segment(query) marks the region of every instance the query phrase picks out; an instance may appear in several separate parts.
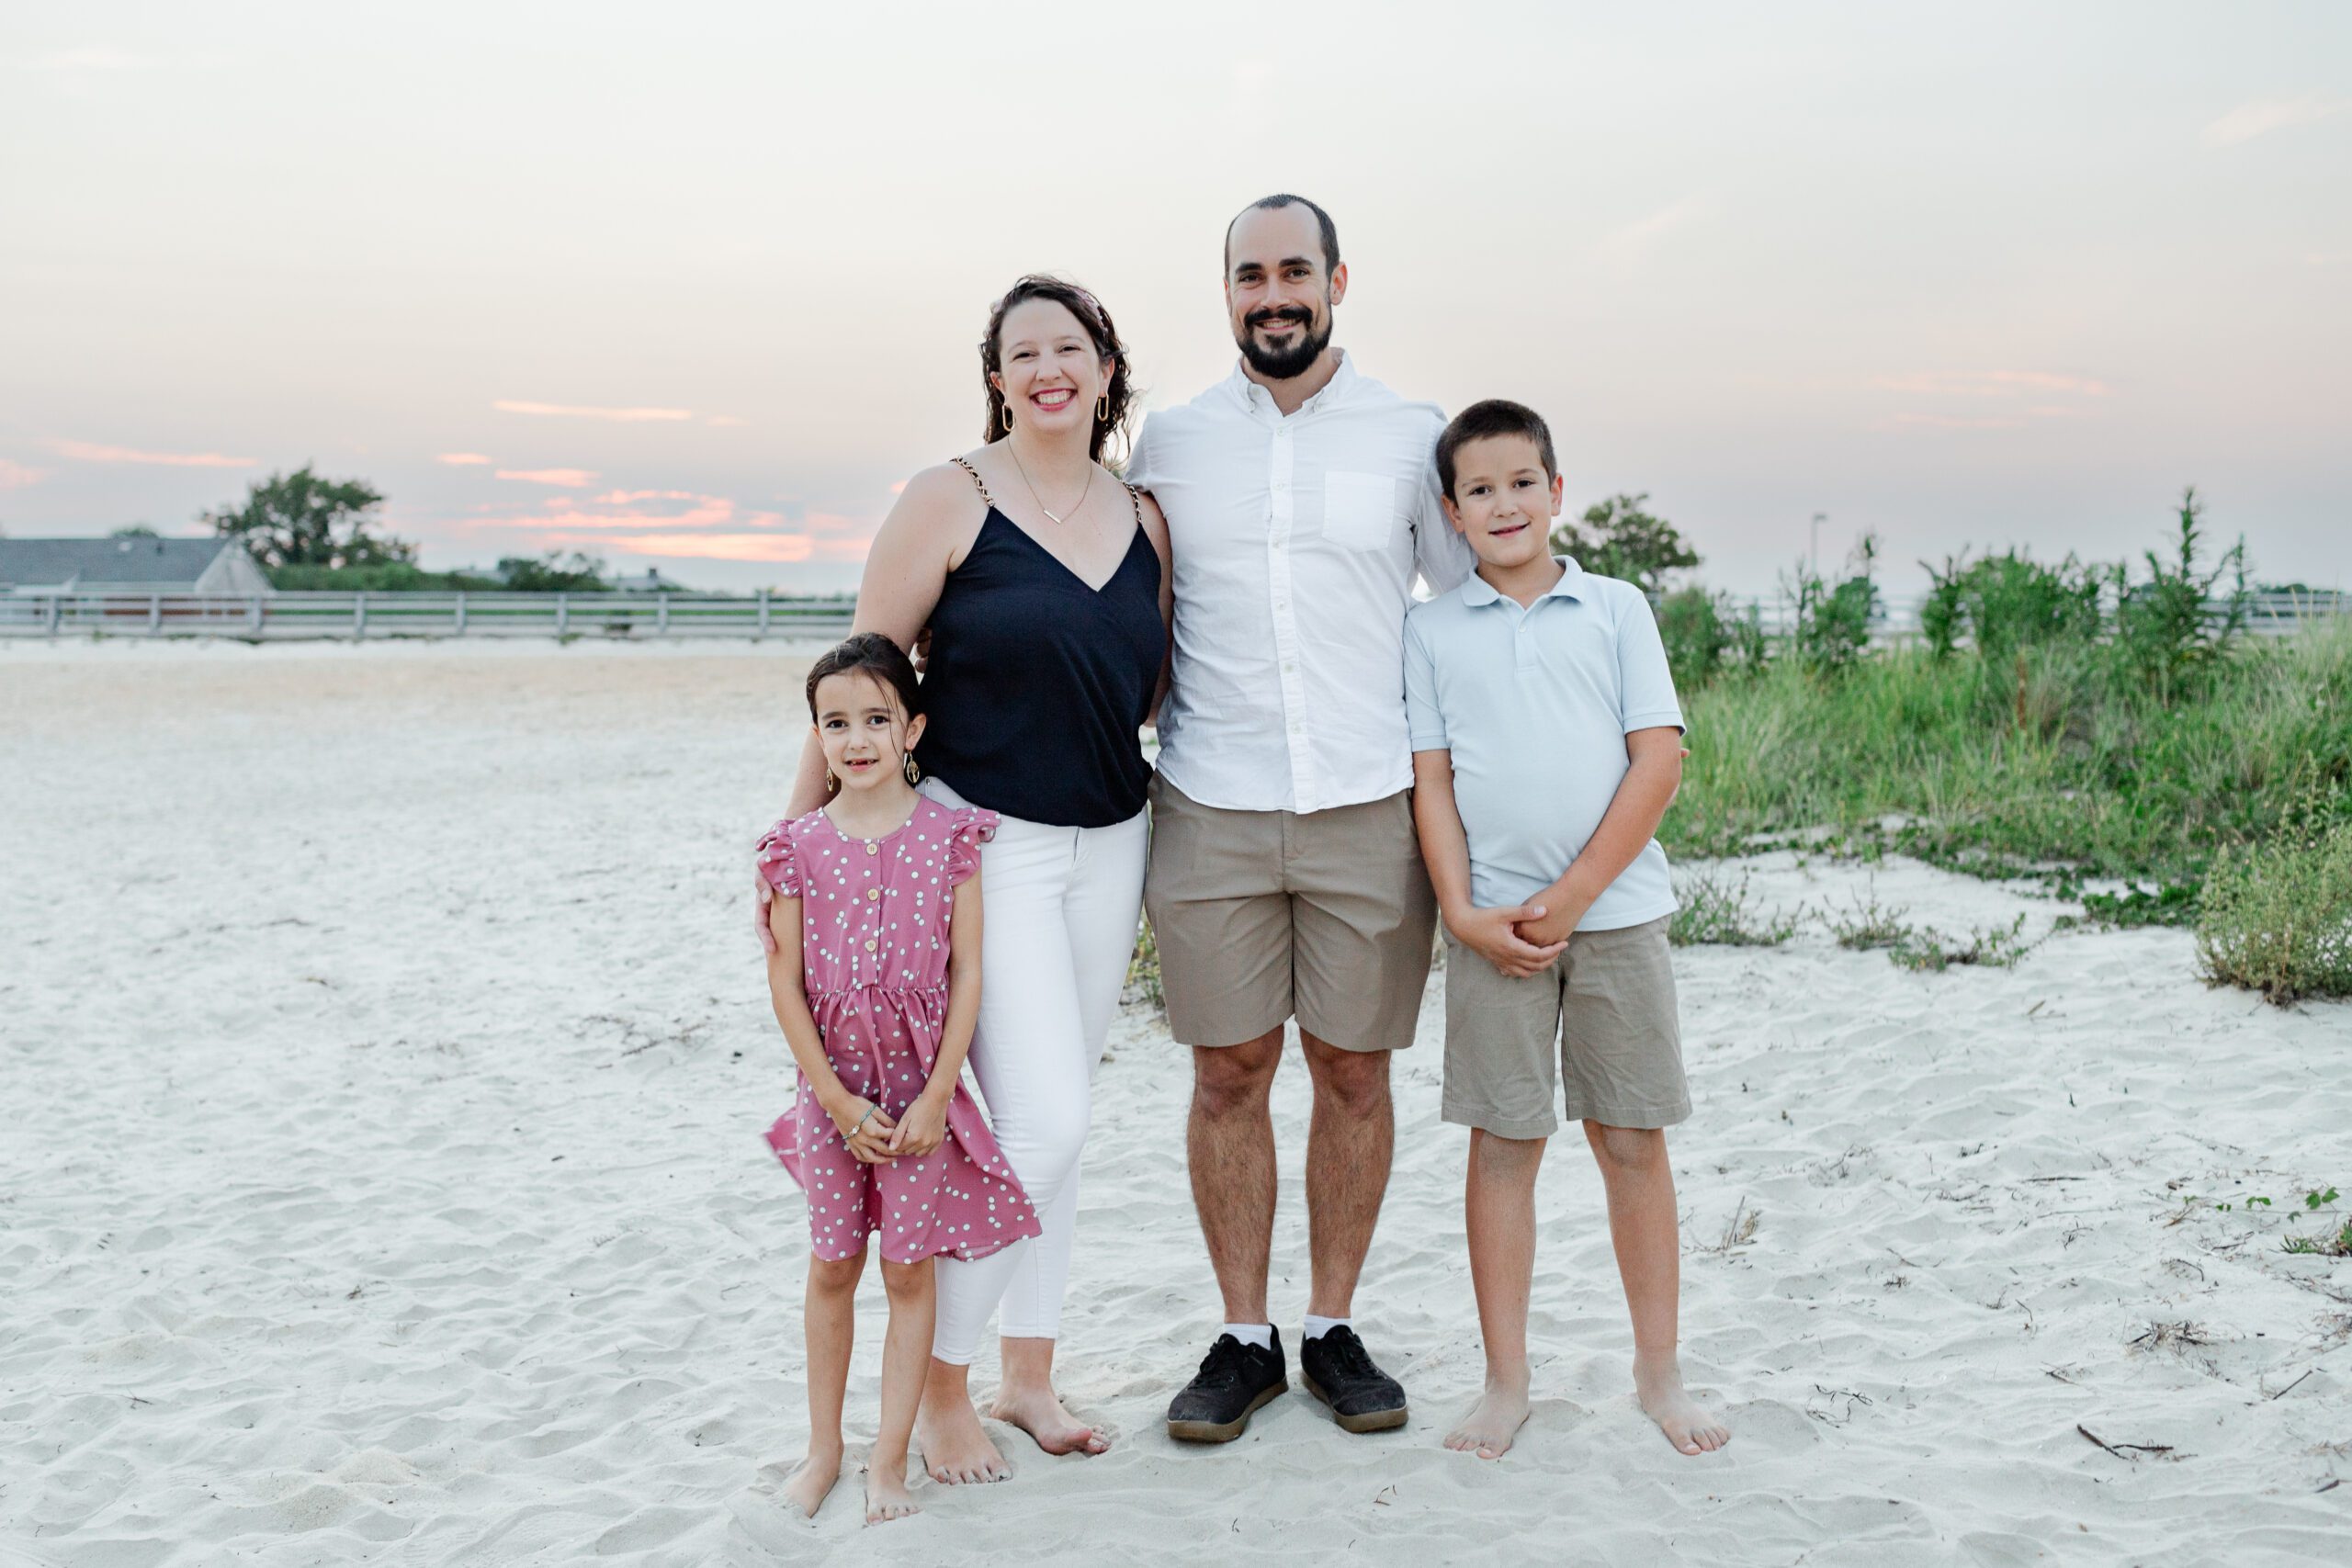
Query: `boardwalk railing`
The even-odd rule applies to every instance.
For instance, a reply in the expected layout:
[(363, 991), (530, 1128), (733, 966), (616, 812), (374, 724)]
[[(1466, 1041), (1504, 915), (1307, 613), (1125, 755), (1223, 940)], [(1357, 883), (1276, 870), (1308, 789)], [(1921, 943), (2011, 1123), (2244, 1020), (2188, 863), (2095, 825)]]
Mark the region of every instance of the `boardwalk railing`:
[[(0, 637), (112, 636), (227, 637), (252, 640), (476, 637), (529, 637), (637, 640), (693, 637), (839, 637), (848, 632), (855, 604), (852, 599), (668, 593), (518, 593), (288, 592), (268, 595), (232, 596), (97, 592), (0, 594)], [(2288, 633), (2306, 621), (2352, 612), (2352, 593), (2317, 590), (2307, 594), (2265, 593), (2249, 596), (2248, 629), (2260, 634)], [(1922, 596), (1883, 596), (1872, 631), (1884, 641), (1917, 635)], [(1736, 614), (1754, 612), (1768, 633), (1788, 630), (1792, 609), (1784, 598), (1734, 601)]]
[(588, 593), (286, 592), (268, 595), (216, 596), (85, 592), (0, 596), (0, 636), (217, 637), (253, 640), (475, 637), (528, 637), (618, 639), (794, 637), (839, 637), (849, 629), (855, 604), (846, 598), (790, 598), (764, 593), (741, 597), (682, 593)]

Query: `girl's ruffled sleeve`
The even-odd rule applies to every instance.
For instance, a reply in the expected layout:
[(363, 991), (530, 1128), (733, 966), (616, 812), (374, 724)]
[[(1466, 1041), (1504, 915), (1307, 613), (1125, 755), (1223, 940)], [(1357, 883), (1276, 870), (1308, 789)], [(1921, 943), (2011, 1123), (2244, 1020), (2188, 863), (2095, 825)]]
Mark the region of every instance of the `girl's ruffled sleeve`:
[(789, 821), (780, 821), (765, 831), (757, 841), (755, 856), (759, 873), (779, 897), (798, 898), (803, 895), (802, 876)]
[(946, 863), (948, 880), (951, 886), (962, 884), (977, 874), (980, 866), (980, 846), (993, 839), (999, 826), (999, 815), (993, 811), (973, 807), (956, 809), (949, 832)]

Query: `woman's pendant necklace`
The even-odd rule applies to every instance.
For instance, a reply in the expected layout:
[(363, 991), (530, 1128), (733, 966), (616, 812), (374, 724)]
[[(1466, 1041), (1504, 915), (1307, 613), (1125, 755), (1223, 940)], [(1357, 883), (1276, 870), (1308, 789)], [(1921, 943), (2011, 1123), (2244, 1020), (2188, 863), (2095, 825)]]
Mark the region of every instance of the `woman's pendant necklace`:
[(1076, 514), (1083, 506), (1091, 491), (1092, 476), (1096, 466), (1090, 460), (1085, 484), (1079, 498), (1067, 513), (1057, 513), (1046, 507), (1027, 473), (1012, 441), (1008, 438), (1006, 445), (1024, 482), (1039, 510), (1057, 525), (1064, 525), (1068, 516)]

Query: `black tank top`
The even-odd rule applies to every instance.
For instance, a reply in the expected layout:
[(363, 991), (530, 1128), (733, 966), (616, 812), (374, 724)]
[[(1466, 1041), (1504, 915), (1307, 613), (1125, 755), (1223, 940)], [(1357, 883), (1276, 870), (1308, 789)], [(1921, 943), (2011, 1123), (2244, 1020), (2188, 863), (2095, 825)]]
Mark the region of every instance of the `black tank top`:
[(989, 505), (979, 533), (963, 562), (949, 573), (930, 619), (931, 650), (922, 686), (928, 725), (916, 750), (917, 762), (971, 803), (1016, 818), (1057, 826), (1096, 828), (1125, 822), (1144, 808), (1150, 773), (1138, 739), (1165, 656), (1166, 630), (1159, 609), (1160, 563), (1136, 512), (1136, 526), (1125, 557), (1102, 590), (1094, 590), (996, 507), (970, 465), (958, 458)]

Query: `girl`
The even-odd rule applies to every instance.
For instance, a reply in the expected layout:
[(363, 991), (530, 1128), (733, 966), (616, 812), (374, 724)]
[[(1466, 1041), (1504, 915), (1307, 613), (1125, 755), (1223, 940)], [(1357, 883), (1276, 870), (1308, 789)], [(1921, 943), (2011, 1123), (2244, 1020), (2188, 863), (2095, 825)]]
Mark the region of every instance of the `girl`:
[(775, 1011), (798, 1067), (798, 1101), (766, 1134), (781, 1162), (808, 1195), (811, 1254), (805, 1307), (811, 1433), (807, 1459), (786, 1484), (787, 1501), (812, 1516), (837, 1480), (842, 1457), (842, 1412), (854, 1334), (854, 1301), (870, 1235), (878, 1236), (889, 1314), (883, 1356), (881, 1427), (865, 1472), (868, 1524), (916, 1512), (907, 1488), (908, 1450), (934, 1331), (933, 1256), (977, 1260), (1040, 1231), (1035, 1211), (959, 1077), (978, 1012), (981, 895), (979, 846), (996, 833), (995, 812), (944, 805), (918, 795), (912, 750), (925, 726), (915, 672), (905, 653), (885, 636), (854, 635), (817, 660), (806, 685), (816, 741), (826, 762), (830, 805), (770, 829), (758, 843), (759, 874), (771, 889), (769, 976)]

